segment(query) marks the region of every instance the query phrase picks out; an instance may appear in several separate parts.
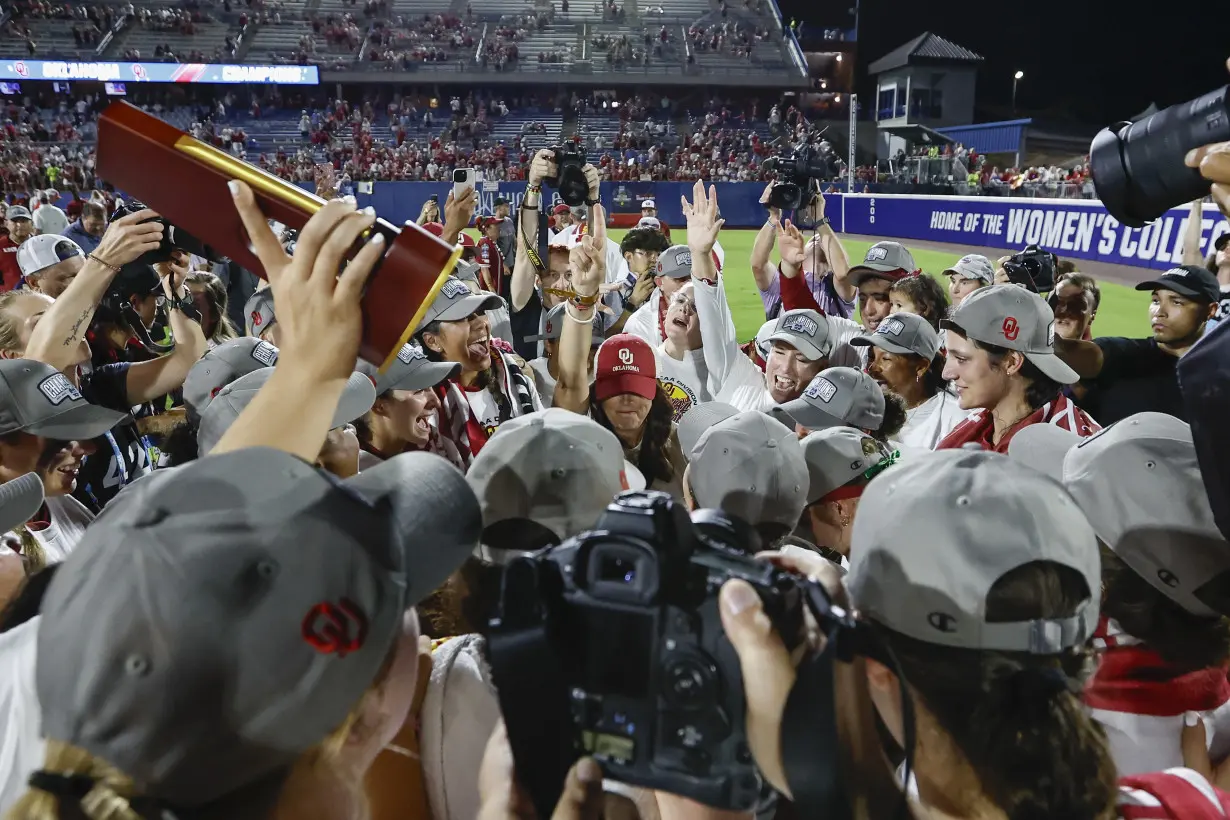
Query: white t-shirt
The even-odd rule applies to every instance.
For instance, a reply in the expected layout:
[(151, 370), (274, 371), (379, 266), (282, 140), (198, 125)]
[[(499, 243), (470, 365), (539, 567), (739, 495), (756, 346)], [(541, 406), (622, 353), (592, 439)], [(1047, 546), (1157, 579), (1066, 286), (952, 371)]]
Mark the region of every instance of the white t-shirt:
[(549, 374), (548, 361), (546, 357), (540, 357), (527, 362), (536, 388), (544, 407), (553, 407), (553, 394), (558, 381)]
[(655, 288), (647, 301), (630, 316), (624, 326), (622, 332), (636, 336), (643, 339), (655, 348), (664, 341), (658, 319), (662, 295), (660, 289)]
[(960, 408), (957, 397), (946, 390), (941, 390), (931, 398), (915, 407), (908, 410), (906, 422), (897, 436), (897, 441), (907, 449), (920, 450), (933, 450), (939, 442), (956, 426), (968, 418), (968, 412)]
[(94, 519), (93, 513), (73, 497), (68, 495), (47, 498), (45, 502), (50, 518), (50, 524), (42, 530), (29, 529), (30, 534), (37, 540), (45, 552), (48, 564), (63, 562), (80, 542), (86, 528)]
[(45, 234), (62, 235), (69, 226), (69, 221), (64, 211), (52, 204), (44, 204), (34, 211), (32, 218), (33, 226), (39, 234)]
[(26, 790), (29, 774), (42, 766), (45, 746), (41, 736), (41, 711), (35, 684), (38, 623), (41, 618), (37, 617), (0, 635), (0, 816), (5, 815)]
[[(729, 404), (740, 410), (767, 410), (775, 404), (766, 386), (765, 376), (739, 348), (724, 290), (724, 277), (715, 286), (693, 278), (694, 295), (703, 341), (703, 350), (708, 372), (708, 387), (715, 401)], [(828, 365), (862, 368), (862, 360), (859, 350), (849, 344), (850, 340), (863, 334), (862, 326), (850, 320), (825, 316), (833, 343)]]
[(699, 348), (685, 353), (682, 360), (676, 360), (667, 353), (664, 343), (655, 348), (655, 356), (657, 364), (657, 381), (669, 399), (674, 409), (673, 421), (678, 422), (686, 411), (696, 404), (711, 401), (712, 397), (708, 389), (708, 373), (703, 350)]

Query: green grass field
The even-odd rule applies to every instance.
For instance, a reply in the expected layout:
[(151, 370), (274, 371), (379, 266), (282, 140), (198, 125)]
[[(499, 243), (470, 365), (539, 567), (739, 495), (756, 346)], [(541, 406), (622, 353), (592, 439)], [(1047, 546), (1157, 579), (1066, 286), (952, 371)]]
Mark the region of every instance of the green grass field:
[[(728, 230), (722, 232), (720, 239), (726, 255), (726, 292), (739, 338), (745, 340), (752, 338), (764, 321), (763, 306), (755, 286), (748, 263), (755, 232), (750, 230)], [(1102, 281), (1100, 307), (1093, 328), (1094, 336), (1109, 336), (1146, 337), (1150, 335), (1148, 315), (1149, 295), (1123, 285)], [(939, 277), (941, 272), (957, 260), (960, 256), (929, 250), (917, 250), (912, 252), (916, 260), (928, 274)], [(842, 239), (851, 261), (861, 260), (870, 243)], [(673, 228), (672, 238), (678, 242), (686, 241), (686, 232), (681, 228)], [(611, 230), (608, 235), (618, 242), (627, 231)]]

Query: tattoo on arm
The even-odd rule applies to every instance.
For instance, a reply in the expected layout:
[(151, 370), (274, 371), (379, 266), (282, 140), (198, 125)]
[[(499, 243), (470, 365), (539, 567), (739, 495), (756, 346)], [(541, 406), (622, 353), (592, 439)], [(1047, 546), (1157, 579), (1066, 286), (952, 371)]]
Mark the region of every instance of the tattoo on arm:
[(63, 342), (63, 346), (68, 347), (77, 343), (80, 339), (80, 332), (83, 325), (88, 322), (93, 312), (93, 307), (84, 310), (77, 319)]

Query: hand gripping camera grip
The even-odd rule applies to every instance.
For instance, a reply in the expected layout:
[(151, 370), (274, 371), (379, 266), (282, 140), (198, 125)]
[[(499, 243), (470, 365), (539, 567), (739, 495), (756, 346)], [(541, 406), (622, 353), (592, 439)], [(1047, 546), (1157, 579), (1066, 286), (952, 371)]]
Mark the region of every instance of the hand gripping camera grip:
[[(108, 106), (98, 119), (97, 172), (108, 182), (258, 275), (268, 278), (252, 249), (226, 183), (234, 178), (249, 184), (264, 215), (300, 231), (326, 201), (292, 184), (206, 144), (121, 100)], [(460, 257), (461, 246), (452, 247), (413, 223), (401, 228), (379, 219), (372, 229), (384, 234), (389, 248), (369, 278), (362, 301), (363, 329), (359, 356), (385, 370), (408, 340)]]

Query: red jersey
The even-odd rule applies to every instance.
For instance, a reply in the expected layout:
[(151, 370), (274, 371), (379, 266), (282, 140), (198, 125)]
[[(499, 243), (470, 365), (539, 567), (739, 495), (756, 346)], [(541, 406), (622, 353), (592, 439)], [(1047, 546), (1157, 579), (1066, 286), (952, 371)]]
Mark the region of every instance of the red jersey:
[(0, 281), (0, 291), (9, 291), (15, 289), (21, 278), (21, 274), (17, 259), (17, 253), (18, 245), (7, 235), (0, 238)]
[(500, 294), (504, 272), (504, 262), (496, 243), (488, 238), (484, 237), (477, 242), (476, 247), (477, 262), (482, 267), (487, 269), (487, 284), (494, 293)]

